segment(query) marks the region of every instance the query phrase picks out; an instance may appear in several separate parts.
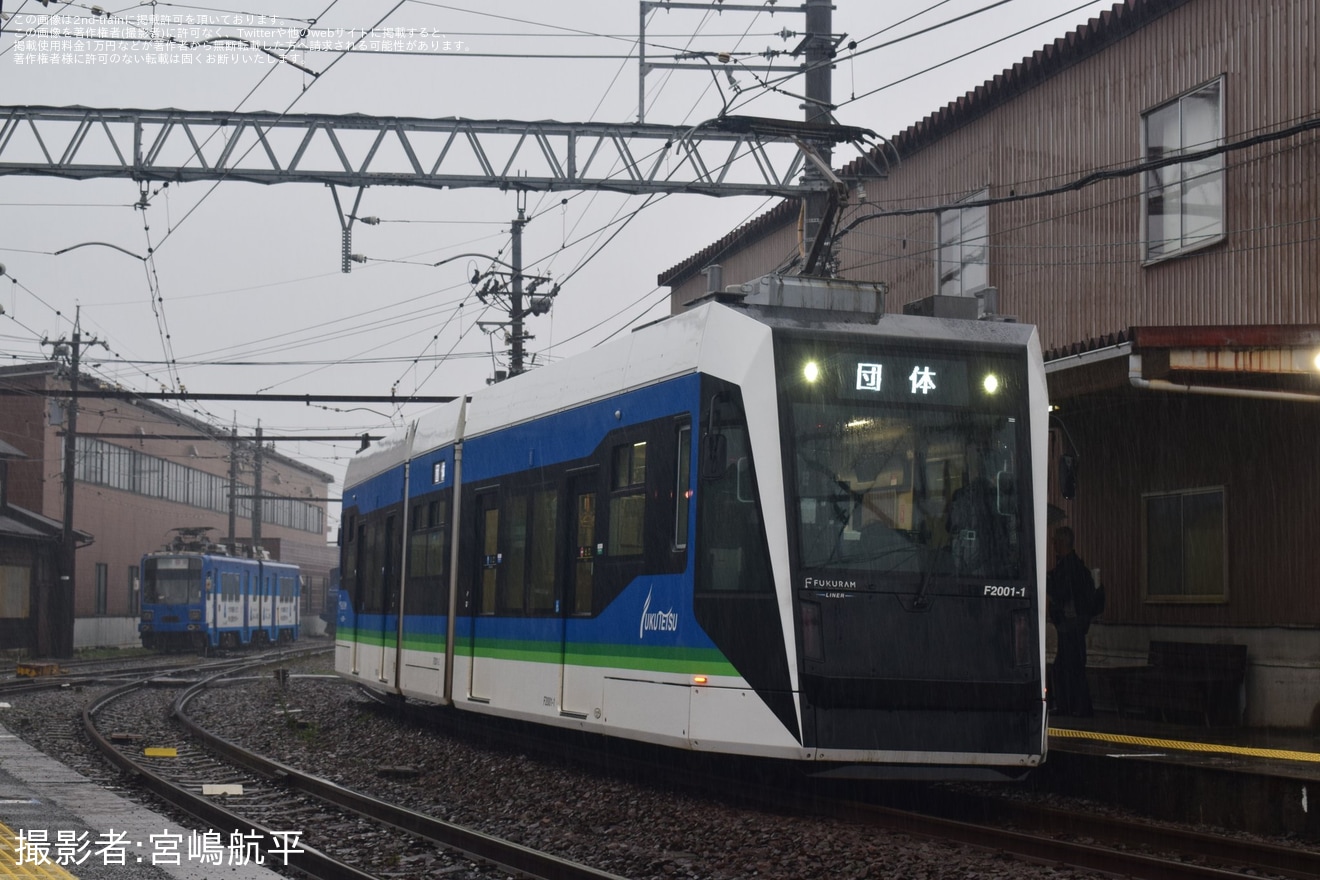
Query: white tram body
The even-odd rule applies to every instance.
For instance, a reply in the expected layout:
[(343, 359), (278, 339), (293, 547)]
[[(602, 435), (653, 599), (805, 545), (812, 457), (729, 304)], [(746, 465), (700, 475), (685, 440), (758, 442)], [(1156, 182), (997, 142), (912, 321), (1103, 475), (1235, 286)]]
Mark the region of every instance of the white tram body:
[(336, 670), (352, 680), (401, 697), (680, 748), (808, 762), (814, 772), (890, 777), (999, 778), (1020, 776), (1046, 756), (1044, 601), (1046, 390), (1037, 334), (1026, 325), (892, 315), (841, 314), (712, 302), (636, 330), (625, 338), (477, 391), (432, 411), (351, 462), (345, 485)]

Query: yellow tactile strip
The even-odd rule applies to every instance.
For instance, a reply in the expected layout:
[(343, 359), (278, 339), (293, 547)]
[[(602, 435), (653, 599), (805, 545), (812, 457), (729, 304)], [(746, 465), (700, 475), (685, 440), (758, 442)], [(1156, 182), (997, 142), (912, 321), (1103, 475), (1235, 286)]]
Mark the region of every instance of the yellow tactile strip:
[(47, 850), (47, 861), (37, 863), (41, 859), (25, 844), (21, 853), (19, 835), (4, 824), (0, 822), (0, 878), (24, 878), (30, 880), (41, 878), (48, 880), (72, 880), (75, 876), (55, 862), (54, 845), (55, 841), (51, 841)]
[(1049, 728), (1049, 735), (1053, 737), (1083, 739), (1126, 745), (1131, 745), (1174, 750), (1237, 755), (1269, 759), (1311, 762), (1320, 762), (1320, 754), (1290, 750), (1268, 749), (1212, 743), (1203, 743), (1080, 730)]

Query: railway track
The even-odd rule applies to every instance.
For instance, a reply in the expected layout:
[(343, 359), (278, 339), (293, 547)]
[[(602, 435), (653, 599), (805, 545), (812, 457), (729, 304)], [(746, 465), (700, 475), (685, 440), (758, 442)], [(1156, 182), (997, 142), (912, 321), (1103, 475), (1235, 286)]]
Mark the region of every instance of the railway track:
[[(1065, 870), (1137, 877), (1318, 877), (1317, 855), (1293, 845), (1283, 847), (1077, 810), (1048, 809), (992, 789), (948, 789), (913, 786), (855, 787), (833, 781), (787, 782), (783, 773), (767, 773), (764, 786), (747, 782), (756, 774), (743, 765), (738, 775), (717, 775), (721, 762), (686, 761), (671, 751), (654, 753), (664, 770), (647, 774), (645, 752), (632, 761), (623, 749), (602, 749), (600, 742), (557, 739), (549, 749), (513, 735), (518, 725), (500, 724), (461, 738), (483, 743), (461, 760), (501, 767), (506, 776), (538, 762), (558, 766), (567, 792), (593, 789), (576, 775), (593, 776), (608, 762), (608, 777), (636, 779), (642, 787), (710, 805), (686, 814), (708, 828), (762, 827), (790, 816), (795, 826), (854, 830), (841, 840), (888, 841), (877, 853), (914, 847), (966, 863), (999, 865), (984, 876), (1038, 876), (1041, 870)], [(207, 782), (243, 785), (243, 794), (208, 798), (240, 816), (225, 825), (206, 819), (203, 826), (307, 830), (299, 844), (356, 865), (358, 871), (394, 877), (429, 876), (448, 870), (455, 877), (493, 877), (492, 864), (518, 868), (513, 856), (485, 851), (483, 835), (475, 835), (477, 861), (467, 861), (399, 829), (441, 816), (575, 858), (593, 860), (606, 847), (620, 847), (608, 825), (598, 830), (574, 819), (571, 792), (563, 814), (547, 813), (540, 840), (503, 822), (485, 823), (457, 791), (436, 792), (437, 781), (456, 771), (465, 775), (468, 764), (428, 764), (422, 740), (439, 729), (456, 738), (457, 712), (438, 716), (409, 707), (416, 724), (363, 715), (352, 721), (350, 705), (330, 695), (349, 692), (316, 676), (288, 682), (287, 699), (256, 701), (257, 691), (286, 693), (274, 677), (264, 674), (229, 684), (229, 693), (213, 693), (195, 715), (223, 725), (239, 704), (263, 705), (264, 725), (281, 733), (263, 738), (284, 763), (266, 761), (263, 769), (214, 760), (213, 750), (177, 726), (167, 742), (159, 732), (152, 739), (179, 749), (180, 758), (158, 760), (197, 794)], [(332, 760), (318, 760), (308, 752), (306, 764), (336, 778), (348, 754), (368, 751), (382, 757), (352, 784), (376, 795), (357, 804), (367, 815), (335, 812), (295, 783), (305, 759), (300, 743)], [(658, 827), (654, 863), (680, 861), (680, 876), (748, 876), (716, 869), (675, 831)], [(132, 717), (165, 716), (183, 683), (170, 690), (140, 689), (142, 704), (121, 704), (124, 720), (101, 711), (98, 723), (105, 734), (129, 732)], [(418, 778), (387, 778), (379, 770), (391, 757), (395, 763), (413, 763)], [(515, 785), (505, 796), (503, 812), (521, 814), (523, 792)], [(613, 858), (609, 867), (627, 876), (654, 876)], [(519, 869), (524, 876), (582, 876), (536, 867)], [(861, 845), (855, 858), (885, 867), (886, 856), (866, 856), (870, 845)], [(375, 737), (381, 726), (398, 728), (396, 746)], [(248, 728), (241, 724), (220, 728), (247, 744)], [(374, 818), (388, 809), (401, 810), (385, 830)], [(144, 740), (121, 744), (142, 763)], [(360, 854), (379, 849), (383, 859), (363, 865)], [(312, 778), (308, 784), (338, 794), (339, 786)], [(311, 836), (315, 825), (325, 826), (327, 843)], [(902, 800), (877, 798), (883, 792), (908, 795)], [(617, 810), (624, 811), (640, 796), (634, 793)], [(575, 838), (567, 848), (550, 838)], [(412, 810), (403, 810), (385, 801), (405, 802)], [(529, 762), (519, 754), (542, 754)]]
[[(240, 834), (262, 852), (278, 853), (290, 867), (307, 876), (329, 880), (362, 880), (375, 876), (373, 869), (361, 867), (364, 826), (389, 827), (387, 834), (375, 833), (376, 841), (398, 837), (394, 830), (403, 830), (414, 840), (445, 849), (443, 872), (452, 876), (481, 876), (486, 865), (522, 877), (552, 880), (622, 880), (618, 876), (481, 833), (353, 791), (256, 754), (204, 730), (186, 715), (186, 704), (198, 694), (235, 673), (229, 669), (187, 686), (168, 707), (180, 725), (175, 736), (133, 731), (134, 720), (159, 716), (165, 709), (157, 691), (144, 689), (142, 682), (129, 684), (107, 693), (84, 709), (84, 727), (93, 743), (124, 771), (133, 775), (146, 788), (212, 829), (226, 829), (223, 835)], [(384, 856), (389, 875), (397, 878), (417, 853), (404, 851)], [(433, 874), (438, 867), (430, 861), (424, 873)], [(288, 830), (291, 820), (301, 823), (297, 832)], [(469, 872), (463, 875), (463, 860), (471, 863)]]
[[(1120, 817), (1084, 809), (1064, 809), (972, 791), (924, 786), (883, 787), (805, 778), (753, 761), (740, 762), (737, 774), (723, 774), (721, 764), (699, 759), (676, 764), (670, 751), (651, 754), (643, 746), (634, 758), (612, 750), (610, 760), (613, 771), (728, 799), (732, 791), (741, 805), (783, 812), (808, 813), (829, 819), (874, 826), (894, 832), (959, 843), (1037, 863), (1153, 880), (1223, 880), (1230, 877), (1320, 878), (1320, 853), (1300, 848)], [(544, 731), (529, 740), (514, 725), (488, 724), (478, 717), (462, 720), (468, 735), (522, 749), (544, 748)], [(557, 737), (547, 755), (592, 767), (600, 761), (600, 750)], [(391, 705), (368, 693), (384, 711), (404, 710), (419, 725), (435, 724), (429, 708)], [(894, 793), (919, 806), (892, 806)], [(748, 783), (753, 776), (767, 781)]]
[[(1021, 804), (1007, 805), (1002, 799), (991, 797), (983, 806), (997, 815), (978, 821), (965, 821), (934, 813), (839, 802), (834, 815), (854, 821), (867, 821), (892, 830), (938, 838), (1004, 853), (1042, 864), (1058, 864), (1126, 877), (1177, 880), (1211, 880), (1215, 878), (1267, 877), (1320, 878), (1320, 854), (1295, 848), (1108, 816), (1082, 810), (1069, 810)], [(961, 815), (970, 804), (948, 804), (949, 811)]]
[[(82, 686), (116, 680), (133, 680), (151, 676), (192, 675), (249, 664), (257, 660), (272, 662), (288, 662), (301, 657), (333, 651), (333, 647), (300, 645), (296, 647), (205, 658), (195, 655), (147, 655), (131, 658), (59, 661), (57, 672), (30, 677), (0, 678), (0, 698), (38, 692), (44, 690)], [(14, 675), (14, 668), (7, 672)]]

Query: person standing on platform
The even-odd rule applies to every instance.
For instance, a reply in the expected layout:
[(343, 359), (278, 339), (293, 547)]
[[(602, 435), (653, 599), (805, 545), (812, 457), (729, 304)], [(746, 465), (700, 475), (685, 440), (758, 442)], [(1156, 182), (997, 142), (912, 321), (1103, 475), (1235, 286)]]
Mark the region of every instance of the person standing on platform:
[(1086, 676), (1087, 653), (1086, 640), (1095, 601), (1095, 585), (1090, 571), (1074, 550), (1074, 531), (1066, 525), (1055, 529), (1053, 540), (1056, 563), (1047, 576), (1047, 607), (1050, 620), (1056, 626), (1057, 644), (1054, 665), (1054, 715), (1088, 717), (1093, 714), (1090, 691)]

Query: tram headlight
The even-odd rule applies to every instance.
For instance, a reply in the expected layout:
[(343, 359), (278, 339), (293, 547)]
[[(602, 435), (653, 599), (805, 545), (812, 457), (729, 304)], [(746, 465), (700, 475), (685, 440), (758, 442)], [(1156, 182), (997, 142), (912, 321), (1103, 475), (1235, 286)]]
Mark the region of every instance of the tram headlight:
[(820, 378), (820, 368), (818, 363), (814, 361), (807, 361), (803, 368), (803, 375), (806, 381), (813, 384)]
[(202, 612), (197, 609), (189, 609), (188, 616), (189, 620), (194, 621), (200, 621), (202, 617)]
[(145, 622), (153, 621), (154, 617), (154, 611), (149, 610), (141, 611), (141, 620)]
[(992, 395), (996, 394), (1000, 387), (1000, 381), (998, 376), (993, 373), (987, 373), (982, 381), (982, 386), (985, 393)]

